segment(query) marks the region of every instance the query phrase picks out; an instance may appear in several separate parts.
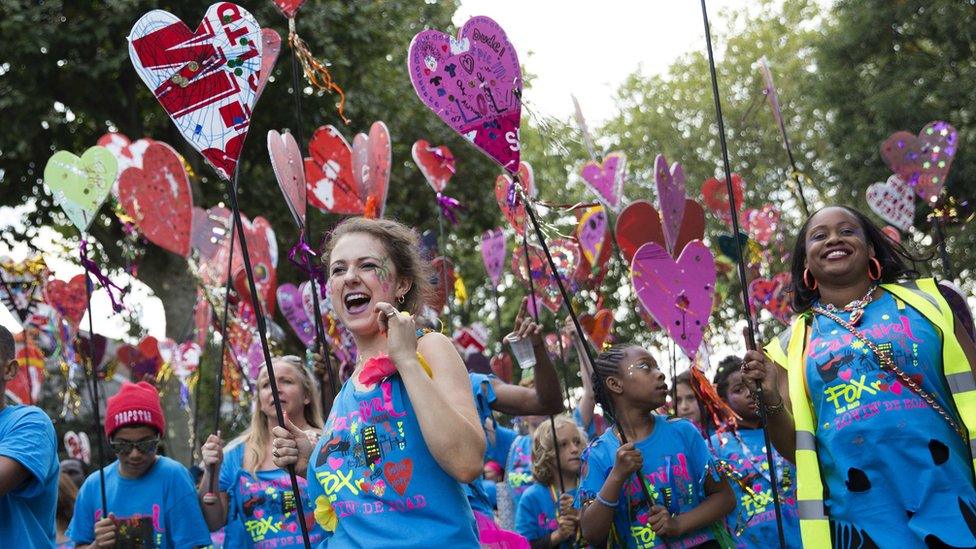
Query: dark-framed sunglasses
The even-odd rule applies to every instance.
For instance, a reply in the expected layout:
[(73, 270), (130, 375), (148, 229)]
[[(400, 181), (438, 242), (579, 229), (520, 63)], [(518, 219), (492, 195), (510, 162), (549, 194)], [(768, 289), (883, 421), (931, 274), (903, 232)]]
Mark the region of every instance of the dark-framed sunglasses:
[(154, 453), (157, 449), (160, 440), (159, 437), (141, 441), (111, 440), (110, 444), (116, 455), (127, 455), (131, 453), (132, 449), (137, 449), (140, 453), (145, 454)]

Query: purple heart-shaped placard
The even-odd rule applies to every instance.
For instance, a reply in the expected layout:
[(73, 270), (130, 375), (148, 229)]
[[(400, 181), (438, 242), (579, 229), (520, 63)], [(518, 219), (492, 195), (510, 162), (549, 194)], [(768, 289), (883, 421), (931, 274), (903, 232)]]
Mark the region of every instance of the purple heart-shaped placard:
[(503, 232), (500, 228), (483, 232), (481, 247), (481, 252), (486, 270), (494, 284), (498, 285), (504, 269), (507, 252), (505, 236)]
[(493, 20), (483, 15), (469, 19), (461, 29), (457, 38), (430, 28), (415, 35), (409, 47), (408, 70), (415, 90), (421, 101), (453, 129), (471, 142), (513, 175), (518, 171), (520, 155), (519, 133), (521, 108), (522, 76), (517, 54), (503, 29)]
[(298, 338), (307, 346), (314, 342), (315, 332), (313, 322), (308, 316), (303, 305), (301, 290), (293, 284), (287, 283), (277, 287), (277, 299), (279, 308)]
[(685, 202), (685, 178), (680, 163), (674, 163), (669, 170), (667, 160), (663, 154), (659, 154), (655, 161), (655, 180), (659, 201), (659, 209), (662, 220), (662, 227), (668, 251), (674, 253), (684, 214)]
[(672, 338), (689, 358), (694, 360), (702, 341), (712, 308), (716, 277), (714, 258), (711, 252), (701, 241), (696, 240), (689, 243), (676, 261), (657, 243), (649, 242), (641, 246), (634, 255), (631, 272), (631, 280), (633, 288), (642, 305), (658, 324), (665, 328)]
[(616, 151), (607, 154), (601, 163), (592, 160), (583, 165), (581, 169), (581, 176), (589, 187), (615, 212), (620, 212), (622, 190), (626, 174), (626, 155), (622, 152)]
[(958, 147), (958, 132), (953, 126), (943, 121), (934, 121), (926, 125), (917, 136), (905, 131), (900, 131), (893, 134), (882, 144), (881, 155), (892, 171), (900, 176), (924, 200), (929, 203), (937, 202)]

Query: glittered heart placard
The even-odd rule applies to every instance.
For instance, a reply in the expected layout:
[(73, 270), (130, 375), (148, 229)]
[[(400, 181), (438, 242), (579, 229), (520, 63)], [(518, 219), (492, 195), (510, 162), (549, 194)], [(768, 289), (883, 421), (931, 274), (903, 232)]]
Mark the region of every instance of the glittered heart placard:
[(138, 229), (148, 240), (161, 247), (184, 257), (189, 254), (191, 246), (191, 231), (193, 214), (192, 195), (189, 181), (181, 159), (170, 146), (160, 141), (153, 141), (144, 152), (142, 159), (142, 167), (130, 167), (119, 176), (119, 200), (127, 215), (133, 218)]
[(241, 7), (228, 1), (211, 5), (196, 31), (192, 31), (176, 16), (163, 10), (154, 10), (147, 13), (134, 24), (128, 37), (130, 58), (139, 76), (171, 117), (184, 138), (204, 156), (222, 178), (229, 181), (235, 171), (249, 127), (252, 111), (258, 97), (264, 42), (260, 27), (252, 15)]
[(117, 173), (117, 160), (105, 147), (95, 146), (88, 149), (79, 157), (67, 151), (59, 151), (50, 157), (44, 169), (44, 182), (71, 222), (82, 232), (86, 232), (95, 217), (97, 211), (108, 195), (116, 179)]
[(686, 246), (677, 260), (673, 259), (661, 245), (655, 242), (646, 243), (637, 250), (632, 263), (631, 280), (634, 291), (644, 308), (660, 326), (666, 330), (675, 342), (690, 359), (694, 360), (703, 339), (703, 335), (709, 319), (713, 303), (716, 275), (714, 259), (707, 247), (700, 241), (693, 241)]
[(62, 317), (67, 320), (72, 327), (77, 327), (87, 310), (87, 298), (84, 274), (78, 274), (67, 282), (57, 279), (50, 280), (44, 288), (45, 301)]
[(901, 177), (917, 194), (920, 198), (929, 203), (937, 202), (958, 147), (958, 132), (953, 126), (943, 121), (934, 121), (926, 125), (917, 136), (905, 131), (895, 132), (881, 145), (881, 156), (893, 172)]
[(615, 212), (620, 212), (623, 187), (626, 176), (626, 155), (618, 150), (606, 155), (600, 163), (594, 160), (589, 161), (582, 166), (580, 173), (587, 186), (599, 196), (601, 200)]
[[(618, 217), (615, 227), (615, 235), (622, 254), (627, 261), (631, 261), (638, 248), (646, 242), (656, 242), (665, 247), (665, 238), (660, 216), (655, 208), (650, 202), (643, 200), (637, 200), (628, 205)], [(705, 224), (704, 211), (698, 203), (691, 199), (686, 199), (681, 225), (675, 245), (675, 249), (679, 254), (690, 241), (703, 238)]]
[(460, 30), (457, 38), (433, 29), (425, 30), (415, 35), (409, 47), (408, 70), (415, 90), (421, 101), (454, 130), (511, 173), (517, 173), (520, 155), (519, 133), (521, 114), (522, 76), (517, 54), (504, 31), (493, 19), (479, 15), (468, 20)]
[[(524, 200), (517, 194), (514, 179), (505, 173), (496, 177), (495, 188), (495, 194), (496, 200), (503, 214), (519, 235), (524, 233), (526, 214)], [(534, 175), (531, 165), (526, 162), (521, 162), (518, 171), (518, 177), (522, 187), (530, 198), (535, 197), (537, 191), (534, 184)]]
[(503, 231), (499, 228), (483, 232), (481, 243), (481, 251), (486, 271), (494, 284), (497, 286), (504, 271), (505, 261), (507, 253), (505, 236)]
[(681, 164), (676, 162), (669, 168), (666, 158), (663, 154), (659, 154), (655, 161), (655, 181), (657, 190), (665, 244), (671, 254), (677, 254), (681, 250), (676, 246), (684, 215), (685, 201), (685, 180)]
[(903, 231), (907, 231), (913, 226), (915, 210), (915, 193), (909, 185), (903, 181), (899, 175), (893, 174), (884, 182), (877, 182), (869, 186), (866, 191), (866, 200), (872, 211), (887, 222)]
[(290, 132), (280, 133), (275, 130), (269, 130), (267, 136), (267, 146), (273, 170), (292, 216), (299, 228), (303, 228), (305, 223), (306, 207), (306, 186), (303, 159), (298, 145), (294, 137)]

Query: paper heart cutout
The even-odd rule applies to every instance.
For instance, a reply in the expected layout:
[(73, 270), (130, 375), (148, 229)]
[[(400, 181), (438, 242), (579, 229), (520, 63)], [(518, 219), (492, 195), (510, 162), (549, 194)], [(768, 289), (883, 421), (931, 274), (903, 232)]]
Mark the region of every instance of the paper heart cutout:
[(581, 325), (591, 340), (595, 348), (600, 349), (611, 333), (614, 321), (613, 312), (608, 309), (601, 309), (594, 315), (586, 313), (579, 316), (579, 320)]
[[(621, 252), (625, 259), (630, 263), (638, 247), (648, 242), (656, 242), (665, 247), (665, 238), (660, 216), (655, 208), (650, 202), (643, 200), (636, 200), (627, 206), (618, 217), (615, 227), (616, 239)], [(704, 231), (704, 211), (699, 204), (692, 199), (686, 199), (684, 208), (684, 212), (675, 247), (676, 253), (680, 253), (689, 242), (703, 238)]]
[(229, 181), (235, 171), (249, 127), (251, 114), (258, 97), (264, 42), (260, 27), (251, 14), (233, 3), (225, 2), (210, 6), (197, 30), (193, 33), (177, 16), (162, 10), (153, 10), (142, 16), (133, 26), (128, 37), (130, 58), (139, 76), (156, 97), (189, 143), (201, 153), (223, 179)]
[(520, 156), (519, 132), (521, 115), (522, 76), (517, 54), (504, 31), (497, 23), (488, 17), (478, 16), (468, 20), (460, 30), (457, 39), (437, 30), (427, 29), (414, 36), (409, 47), (408, 68), (413, 86), (420, 100), (454, 130), (511, 173), (517, 173)]
[(681, 164), (676, 162), (669, 169), (667, 161), (663, 154), (658, 154), (655, 161), (655, 181), (659, 202), (659, 208), (666, 247), (673, 256), (679, 253), (681, 249), (676, 247), (684, 215), (685, 201), (685, 180)]
[(788, 326), (792, 317), (792, 312), (788, 290), (791, 277), (789, 272), (776, 274), (772, 279), (757, 278), (750, 282), (749, 288), (753, 309), (760, 308), (767, 310), (776, 320)]
[(608, 224), (607, 214), (603, 206), (594, 206), (584, 211), (580, 217), (575, 233), (582, 253), (587, 262), (593, 264), (600, 255), (606, 241)]
[(50, 157), (44, 169), (44, 182), (69, 219), (84, 234), (95, 217), (97, 211), (108, 195), (115, 181), (117, 174), (117, 160), (105, 147), (95, 146), (86, 150), (80, 158), (68, 151), (59, 151)]
[(271, 75), (281, 49), (281, 37), (275, 30), (268, 28), (261, 28), (261, 37), (263, 45), (261, 55), (261, 70), (258, 77), (256, 95), (254, 102), (256, 103), (262, 94)]
[(449, 148), (443, 145), (436, 147), (431, 146), (426, 140), (420, 139), (415, 142), (412, 148), (412, 157), (423, 175), (435, 192), (441, 194), (456, 170), (454, 157)]
[(599, 196), (604, 203), (616, 212), (620, 212), (623, 185), (626, 178), (626, 155), (618, 150), (606, 155), (600, 163), (594, 160), (589, 161), (583, 165), (580, 171), (581, 176), (588, 187)]
[[(562, 297), (555, 278), (552, 274), (547, 260), (541, 247), (534, 245), (529, 245), (528, 259), (528, 269), (526, 265), (526, 254), (525, 247), (517, 247), (513, 253), (512, 264), (512, 270), (518, 280), (529, 287), (529, 276), (531, 276), (531, 290), (534, 290), (537, 301), (541, 303), (552, 312), (558, 311), (562, 303)], [(555, 262), (562, 261), (562, 267), (556, 263), (564, 279), (574, 271), (566, 271), (572, 265), (576, 264), (572, 257), (572, 251), (562, 255), (558, 255), (554, 246), (549, 246)], [(530, 294), (529, 304), (529, 312), (534, 316), (538, 316), (538, 310), (535, 302)], [(580, 257), (577, 252), (576, 257)]]
[(152, 336), (147, 336), (141, 340), (137, 346), (127, 345), (120, 346), (116, 352), (117, 359), (130, 370), (131, 381), (154, 380), (163, 361), (159, 351), (158, 340)]
[(485, 231), (482, 236), (481, 245), (481, 252), (486, 271), (494, 285), (498, 286), (502, 273), (503, 275), (507, 252), (506, 241), (504, 232), (499, 228), (493, 230)]
[[(521, 197), (516, 194), (514, 187), (514, 179), (507, 174), (503, 174), (496, 177), (495, 188), (495, 197), (501, 211), (519, 236), (524, 233), (526, 214), (525, 205)], [(518, 179), (529, 198), (534, 198), (537, 193), (534, 183), (534, 173), (530, 164), (526, 162), (521, 162), (518, 171)]]
[(301, 290), (293, 284), (287, 283), (277, 287), (277, 303), (281, 312), (301, 342), (306, 346), (311, 345), (315, 338), (315, 330), (313, 322), (309, 317), (303, 305)]
[[(104, 147), (110, 151), (116, 159), (117, 163), (117, 174), (120, 175), (127, 169), (131, 167), (142, 168), (142, 157), (145, 151), (152, 142), (152, 139), (147, 138), (143, 138), (133, 142), (124, 134), (116, 132), (109, 132), (100, 137), (96, 142), (96, 145)], [(118, 175), (111, 191), (114, 196), (118, 197)]]
[(352, 160), (352, 149), (341, 133), (333, 125), (319, 127), (314, 133), (309, 144), (309, 155), (304, 162), (308, 197), (311, 204), (320, 210), (342, 215), (362, 215), (364, 206), (361, 199), (362, 191), (359, 180), (353, 175)]
[[(703, 182), (701, 190), (704, 204), (712, 213), (727, 225), (732, 226), (732, 221), (727, 184), (725, 179), (709, 178)], [(739, 174), (733, 172), (732, 177), (733, 194), (735, 201), (737, 214), (740, 218), (745, 205), (744, 200), (743, 180)]]
[(666, 329), (674, 341), (691, 360), (696, 358), (712, 309), (716, 275), (713, 255), (702, 242), (697, 240), (689, 243), (675, 261), (660, 244), (653, 242), (646, 243), (637, 250), (632, 263), (631, 280), (634, 291), (644, 308), (656, 322)]
[(87, 309), (87, 298), (84, 274), (77, 274), (67, 282), (57, 279), (50, 280), (44, 288), (45, 301), (62, 317), (66, 319), (73, 328), (77, 328)]
[(436, 312), (440, 314), (447, 302), (449, 293), (453, 293), (456, 277), (454, 264), (450, 259), (443, 257), (436, 257), (431, 263), (433, 274), (430, 279), (430, 281), (434, 288), (434, 294), (429, 305)]
[(913, 225), (915, 210), (915, 193), (911, 187), (901, 179), (899, 175), (893, 174), (884, 182), (875, 182), (866, 189), (866, 200), (870, 208), (880, 217), (887, 222), (904, 231), (908, 231)]
[[(275, 306), (275, 291), (277, 284), (276, 274), (277, 252), (277, 243), (275, 234), (269, 222), (265, 218), (258, 216), (252, 222), (241, 213), (241, 219), (244, 229), (256, 288), (259, 295), (263, 312), (266, 316), (270, 317), (274, 314)], [(235, 241), (234, 261), (232, 271), (235, 290), (249, 303), (251, 298), (239, 241)]]
[(69, 431), (64, 434), (63, 440), (66, 453), (69, 458), (75, 459), (87, 465), (91, 463), (91, 451), (90, 440), (86, 432), (77, 433), (73, 431)]
[(140, 232), (150, 241), (159, 246), (184, 257), (189, 255), (191, 244), (191, 231), (193, 214), (192, 191), (183, 163), (175, 151), (168, 145), (160, 141), (153, 141), (146, 150), (142, 159), (143, 167), (130, 167), (119, 176), (119, 200), (127, 215), (133, 219)]
[(881, 148), (881, 156), (892, 171), (899, 176), (925, 201), (930, 204), (937, 201), (944, 185), (958, 146), (958, 132), (953, 126), (943, 121), (934, 121), (924, 126), (917, 136), (905, 131), (896, 132), (886, 139)]
[(752, 239), (761, 245), (765, 246), (769, 243), (778, 228), (780, 217), (780, 213), (778, 209), (771, 204), (766, 204), (758, 209), (747, 209), (744, 214), (744, 225)]
[(267, 136), (267, 146), (273, 170), (290, 212), (299, 228), (303, 228), (305, 223), (306, 207), (306, 186), (303, 159), (298, 145), (294, 137), (290, 132), (280, 133), (275, 130), (269, 130)]
[(372, 124), (368, 135), (360, 133), (355, 136), (352, 149), (352, 164), (354, 177), (358, 177), (363, 191), (364, 213), (365, 217), (382, 218), (385, 213), (385, 206), (389, 185), (390, 169), (392, 160), (391, 153), (391, 140), (387, 126), (381, 120)]
[(288, 19), (293, 19), (298, 11), (304, 4), (305, 0), (272, 0), (281, 13)]

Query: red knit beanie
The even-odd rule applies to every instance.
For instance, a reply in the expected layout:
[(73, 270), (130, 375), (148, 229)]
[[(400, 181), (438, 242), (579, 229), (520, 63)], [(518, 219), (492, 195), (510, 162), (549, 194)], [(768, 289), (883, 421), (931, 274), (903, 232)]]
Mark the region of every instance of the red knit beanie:
[(162, 410), (158, 391), (154, 386), (144, 381), (136, 383), (123, 383), (118, 393), (108, 399), (105, 420), (105, 432), (109, 438), (120, 428), (132, 425), (146, 425), (154, 428), (162, 435), (165, 431), (165, 420)]

